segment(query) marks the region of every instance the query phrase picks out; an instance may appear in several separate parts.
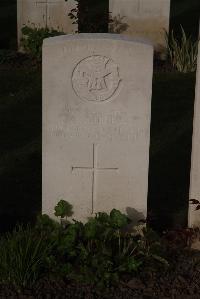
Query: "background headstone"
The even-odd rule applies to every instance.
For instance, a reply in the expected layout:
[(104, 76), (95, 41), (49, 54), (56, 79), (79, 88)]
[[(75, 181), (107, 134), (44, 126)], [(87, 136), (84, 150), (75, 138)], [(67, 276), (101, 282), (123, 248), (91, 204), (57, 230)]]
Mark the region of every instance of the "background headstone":
[[(196, 84), (195, 97), (194, 112), (193, 129), (192, 150), (191, 164), (190, 185), (190, 199), (196, 199), (200, 201), (200, 43), (199, 41), (198, 54), (197, 70), (196, 77)], [(189, 221), (188, 219), (189, 226), (200, 226), (200, 210), (196, 211), (195, 208), (197, 206), (189, 204), (189, 209)]]
[(111, 13), (112, 18), (117, 16), (124, 17), (121, 21), (125, 26), (125, 30), (120, 33), (135, 37), (140, 37), (147, 38), (152, 41), (154, 45), (156, 50), (160, 51), (166, 45), (165, 41), (165, 37), (164, 30), (168, 32), (169, 28), (170, 6), (170, 0), (110, 0), (110, 6), (109, 10)]
[(24, 25), (29, 25), (27, 26), (42, 28), (46, 27), (55, 29), (59, 31), (62, 31), (66, 33), (72, 33), (76, 31), (78, 25), (72, 24), (74, 22), (69, 18), (68, 13), (75, 7), (76, 3), (74, 0), (67, 0), (69, 1), (61, 0), (17, 0), (17, 8), (18, 30), (18, 44), (20, 44), (20, 40), (22, 36), (21, 34), (21, 30)]
[(146, 216), (147, 206), (148, 172), (150, 128), (151, 100), (153, 61), (153, 47), (148, 44), (131, 40), (117, 35), (105, 34), (81, 34), (56, 37), (44, 40), (43, 49), (43, 212), (53, 216), (53, 209), (59, 199), (67, 200), (74, 206), (75, 218), (83, 220), (99, 211), (109, 211), (114, 208), (119, 209), (133, 217), (140, 219)]

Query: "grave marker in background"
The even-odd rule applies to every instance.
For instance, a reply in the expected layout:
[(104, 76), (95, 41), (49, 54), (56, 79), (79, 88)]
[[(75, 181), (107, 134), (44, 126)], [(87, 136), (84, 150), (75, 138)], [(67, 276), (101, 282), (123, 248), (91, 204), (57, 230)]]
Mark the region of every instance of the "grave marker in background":
[(119, 16), (124, 17), (121, 21), (129, 26), (122, 34), (128, 35), (132, 37), (140, 37), (147, 38), (152, 41), (157, 51), (161, 50), (166, 45), (165, 40), (164, 28), (168, 32), (169, 28), (170, 6), (170, 0), (110, 0), (110, 5), (109, 10), (111, 13), (112, 17)]
[[(121, 21), (126, 25), (121, 27), (123, 29), (120, 33), (134, 37), (148, 38), (154, 45), (156, 50), (162, 52), (165, 45), (166, 47), (164, 29), (168, 32), (169, 28), (170, 4), (170, 0), (107, 0), (109, 8), (112, 18), (124, 17)], [(75, 9), (77, 3), (73, 0), (17, 0), (18, 16), (18, 42), (20, 41), (21, 35), (21, 29), (24, 24), (33, 24), (37, 27), (45, 27), (54, 28), (67, 33), (74, 33), (77, 29), (77, 25), (71, 23), (74, 22), (69, 18), (68, 14), (74, 7)], [(86, 24), (86, 32), (95, 26)], [(102, 7), (95, 3), (97, 12)], [(88, 19), (84, 16), (83, 20), (87, 23)], [(88, 9), (95, 10), (92, 6)], [(84, 27), (82, 23), (81, 27)], [(87, 9), (85, 13), (87, 14)]]
[[(195, 101), (194, 108), (193, 133), (192, 146), (191, 169), (190, 180), (190, 199), (196, 199), (200, 201), (200, 43), (199, 41), (197, 69), (196, 78)], [(200, 211), (195, 211), (195, 206), (190, 204), (189, 207), (189, 226), (200, 226)]]
[(17, 11), (18, 33), (18, 44), (20, 44), (20, 40), (22, 36), (21, 30), (24, 25), (32, 26), (30, 27), (45, 28), (43, 27), (53, 28), (59, 31), (62, 31), (66, 33), (72, 33), (76, 31), (77, 25), (72, 24), (73, 21), (69, 18), (68, 14), (71, 10), (71, 9), (75, 7), (76, 2), (73, 0), (64, 1), (66, 0), (17, 0)]
[(73, 205), (76, 219), (83, 220), (99, 211), (109, 211), (114, 208), (133, 214), (138, 214), (139, 219), (146, 216), (147, 206), (148, 172), (152, 81), (153, 63), (153, 47), (148, 44), (131, 40), (117, 35), (105, 34), (78, 34), (45, 39), (43, 47), (43, 212), (53, 216), (53, 209), (60, 198), (67, 200)]

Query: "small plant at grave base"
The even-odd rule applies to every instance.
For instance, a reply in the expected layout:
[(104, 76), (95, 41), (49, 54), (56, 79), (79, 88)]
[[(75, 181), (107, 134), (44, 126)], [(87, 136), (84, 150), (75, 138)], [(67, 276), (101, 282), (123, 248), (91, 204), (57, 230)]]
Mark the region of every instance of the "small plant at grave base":
[[(36, 225), (33, 229), (29, 228), (18, 227), (10, 234), (8, 234), (0, 239), (0, 283), (8, 284), (14, 286), (20, 291), (24, 288), (33, 287), (40, 277), (44, 275), (63, 278), (78, 282), (82, 282), (87, 283), (101, 289), (107, 287), (117, 284), (124, 279), (131, 278), (139, 273), (143, 269), (157, 269), (157, 267), (164, 269), (167, 265), (167, 261), (164, 259), (158, 237), (154, 232), (144, 227), (141, 235), (131, 234), (125, 230), (130, 221), (126, 215), (115, 209), (108, 214), (103, 212), (96, 213), (95, 217), (92, 217), (84, 224), (75, 220), (67, 221), (64, 225), (52, 219), (47, 215), (42, 215), (38, 217)], [(73, 214), (72, 205), (64, 200), (60, 200), (55, 208), (55, 215), (63, 220), (67, 220), (67, 218)]]
[(58, 31), (54, 29), (44, 28), (33, 28), (28, 26), (24, 26), (21, 31), (22, 31), (23, 37), (21, 40), (21, 44), (25, 51), (34, 59), (38, 62), (41, 62), (42, 58), (42, 48), (43, 40), (46, 38), (52, 37), (64, 34), (63, 32)]
[(36, 231), (28, 226), (24, 228), (21, 226), (17, 226), (12, 233), (8, 233), (4, 236), (0, 238), (0, 282), (13, 286), (20, 292), (23, 288), (32, 287), (45, 271), (46, 258), (51, 251), (52, 247), (52, 243), (48, 242), (36, 233)]
[[(110, 286), (119, 282), (123, 275), (135, 275), (143, 266), (148, 264), (152, 261), (166, 267), (167, 261), (158, 254), (158, 244), (153, 241), (150, 243), (150, 235), (147, 243), (147, 231), (141, 236), (134, 236), (124, 230), (127, 225), (130, 221), (127, 216), (114, 208), (109, 214), (100, 212), (94, 217), (92, 217), (84, 224), (75, 220), (66, 226), (62, 226), (62, 230), (59, 235), (57, 248), (56, 249), (54, 262), (57, 266), (57, 273), (70, 279), (91, 284), (101, 288)], [(60, 217), (65, 217), (68, 210), (68, 203), (62, 200), (55, 208), (56, 214)]]
[(178, 71), (183, 73), (194, 72), (196, 69), (197, 64), (198, 46), (198, 40), (194, 42), (193, 41), (191, 36), (187, 37), (184, 30), (182, 26), (181, 27), (181, 31), (182, 37), (180, 42), (175, 38), (173, 30), (172, 29), (171, 35), (166, 32), (165, 33), (165, 37), (167, 45), (168, 54), (173, 67)]

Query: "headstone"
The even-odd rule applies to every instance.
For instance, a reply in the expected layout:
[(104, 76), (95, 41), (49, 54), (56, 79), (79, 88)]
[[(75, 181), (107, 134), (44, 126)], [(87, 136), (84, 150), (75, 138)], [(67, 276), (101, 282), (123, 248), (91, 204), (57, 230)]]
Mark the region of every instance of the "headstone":
[(67, 0), (69, 1), (61, 0), (17, 0), (17, 11), (18, 33), (18, 42), (19, 46), (22, 35), (21, 30), (24, 25), (32, 26), (30, 27), (45, 28), (43, 27), (53, 28), (59, 31), (62, 31), (66, 33), (72, 33), (76, 31), (77, 25), (71, 24), (74, 22), (69, 18), (68, 14), (71, 10), (71, 9), (75, 7), (76, 3), (74, 0)]
[(65, 199), (74, 206), (74, 218), (84, 221), (90, 216), (97, 212), (102, 211), (108, 212), (115, 208), (140, 218), (146, 217), (147, 205), (148, 171), (152, 80), (153, 60), (153, 47), (143, 42), (134, 41), (118, 35), (106, 34), (79, 34), (51, 38), (44, 40), (43, 49), (43, 208), (43, 212), (53, 217), (53, 208), (60, 199)]
[[(197, 70), (196, 77), (196, 85), (195, 98), (194, 111), (193, 130), (192, 151), (191, 165), (190, 184), (190, 199), (196, 199), (200, 201), (200, 43), (199, 41), (198, 54)], [(196, 206), (190, 204), (189, 207), (189, 226), (200, 226), (200, 210), (195, 210)]]
[(170, 0), (110, 0), (110, 5), (109, 10), (111, 14), (112, 18), (117, 17), (119, 21), (121, 17), (125, 17), (121, 20), (121, 23), (129, 26), (122, 26), (122, 33), (134, 37), (140, 37), (147, 38), (152, 41), (157, 51), (160, 51), (166, 46), (164, 29), (168, 32), (169, 28), (170, 2)]

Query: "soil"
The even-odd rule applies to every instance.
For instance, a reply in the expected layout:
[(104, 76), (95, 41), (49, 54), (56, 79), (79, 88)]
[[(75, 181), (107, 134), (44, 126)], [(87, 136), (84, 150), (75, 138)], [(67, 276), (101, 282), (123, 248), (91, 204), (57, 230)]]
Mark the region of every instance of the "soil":
[(40, 299), (45, 298), (66, 299), (70, 298), (89, 299), (134, 299), (165, 299), (169, 298), (176, 299), (200, 299), (200, 251), (192, 250), (188, 251), (185, 251), (175, 257), (173, 265), (170, 269), (165, 272), (158, 272), (144, 271), (131, 279), (122, 281), (117, 286), (104, 290), (99, 290), (92, 286), (77, 283), (66, 280), (45, 278), (41, 279), (32, 289), (26, 290), (20, 293), (10, 286), (4, 285), (0, 285), (0, 299), (7, 298), (31, 299), (36, 298)]

